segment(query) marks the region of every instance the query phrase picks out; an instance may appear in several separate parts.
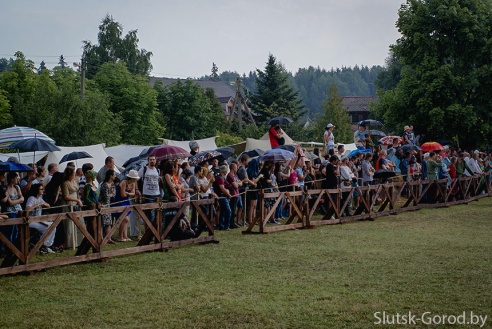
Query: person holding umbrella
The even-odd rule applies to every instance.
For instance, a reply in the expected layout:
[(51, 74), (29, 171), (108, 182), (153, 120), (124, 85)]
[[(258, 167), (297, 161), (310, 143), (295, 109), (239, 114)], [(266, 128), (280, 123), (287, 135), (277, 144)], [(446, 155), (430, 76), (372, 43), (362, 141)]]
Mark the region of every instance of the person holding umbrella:
[(275, 149), (284, 144), (282, 141), (283, 137), (283, 131), (278, 124), (271, 124), (270, 128), (268, 132), (270, 140), (270, 144), (272, 149)]
[(330, 149), (334, 149), (335, 146), (334, 137), (333, 131), (335, 127), (333, 124), (329, 123), (325, 128), (324, 136), (325, 154), (328, 154)]

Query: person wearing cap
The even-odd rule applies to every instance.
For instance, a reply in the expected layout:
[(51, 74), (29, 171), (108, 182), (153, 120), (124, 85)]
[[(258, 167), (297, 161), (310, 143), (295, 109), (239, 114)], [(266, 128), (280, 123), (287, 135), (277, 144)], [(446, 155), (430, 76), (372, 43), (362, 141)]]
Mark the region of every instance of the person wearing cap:
[(227, 165), (221, 165), (219, 168), (220, 174), (215, 180), (213, 184), (213, 189), (219, 199), (220, 212), (219, 221), (219, 230), (230, 230), (230, 221), (231, 215), (230, 200), (232, 196), (230, 192), (231, 185), (229, 183), (226, 178), (228, 171)]
[(330, 123), (326, 125), (324, 135), (325, 154), (329, 154), (328, 153), (330, 149), (334, 149), (335, 146), (334, 137), (333, 131), (335, 127), (332, 123)]
[[(116, 187), (115, 202), (117, 207), (123, 206), (127, 206), (131, 205), (131, 199), (135, 197), (136, 195), (137, 182), (140, 178), (136, 170), (131, 170), (126, 174), (126, 179), (122, 180), (120, 184)], [(119, 227), (119, 235), (117, 241), (122, 242), (127, 242), (132, 240), (128, 236), (127, 227), (128, 229), (129, 216), (131, 215), (131, 211), (128, 211), (125, 216)], [(120, 217), (121, 213), (115, 214), (116, 218)]]
[(193, 140), (189, 142), (190, 153), (192, 157), (193, 156), (199, 153), (199, 144), (195, 141)]

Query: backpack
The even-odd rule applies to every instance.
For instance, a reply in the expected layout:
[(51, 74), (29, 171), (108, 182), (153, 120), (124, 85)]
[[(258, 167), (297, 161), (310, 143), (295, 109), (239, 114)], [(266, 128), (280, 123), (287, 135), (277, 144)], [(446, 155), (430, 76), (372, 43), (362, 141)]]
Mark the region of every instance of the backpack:
[[(146, 171), (147, 171), (147, 167), (146, 165), (143, 169), (143, 173), (141, 178), (137, 181), (137, 187), (139, 191), (143, 194), (143, 185), (145, 177)], [(159, 177), (160, 175), (160, 170), (157, 168), (156, 167)]]

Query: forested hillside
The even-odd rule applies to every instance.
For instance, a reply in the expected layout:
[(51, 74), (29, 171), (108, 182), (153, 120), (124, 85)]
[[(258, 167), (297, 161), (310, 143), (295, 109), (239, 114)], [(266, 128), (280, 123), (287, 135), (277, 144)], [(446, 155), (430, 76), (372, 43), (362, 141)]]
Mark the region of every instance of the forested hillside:
[[(308, 117), (314, 117), (317, 113), (321, 113), (322, 103), (327, 98), (330, 85), (337, 85), (340, 96), (366, 96), (375, 95), (376, 89), (374, 84), (377, 76), (384, 68), (380, 66), (374, 66), (370, 67), (366, 66), (345, 67), (328, 70), (319, 67), (315, 68), (311, 66), (307, 68), (301, 68), (294, 74), (287, 72), (293, 87), (299, 91), (299, 96), (307, 110)], [(256, 93), (256, 83), (257, 75), (256, 71), (250, 71), (248, 75), (229, 71), (218, 73), (217, 79), (228, 83), (233, 89), (237, 76), (241, 76), (242, 84), (247, 93)], [(205, 76), (200, 79), (211, 79), (211, 76)]]

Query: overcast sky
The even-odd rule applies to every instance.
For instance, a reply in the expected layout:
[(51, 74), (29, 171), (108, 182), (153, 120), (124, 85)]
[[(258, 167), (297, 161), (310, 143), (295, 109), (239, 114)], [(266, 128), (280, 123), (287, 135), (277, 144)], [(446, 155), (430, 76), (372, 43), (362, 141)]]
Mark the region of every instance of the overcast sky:
[(391, 44), (400, 36), (395, 26), (398, 10), (404, 0), (177, 0), (90, 0), (70, 1), (48, 0), (40, 1), (2, 0), (0, 6), (0, 57), (11, 58), (16, 51), (21, 51), (38, 66), (43, 59), (49, 68), (55, 66), (61, 53), (69, 64), (80, 61), (83, 39), (96, 43), (99, 24), (107, 13), (123, 26), (124, 34), (137, 28), (140, 47), (152, 52), (153, 75), (172, 77), (199, 77), (210, 73), (214, 61), (221, 72), (227, 70), (242, 73), (264, 68), (269, 54), (273, 54), (290, 71), (294, 73), (300, 68), (311, 66), (329, 69), (345, 66), (364, 65), (384, 65)]

